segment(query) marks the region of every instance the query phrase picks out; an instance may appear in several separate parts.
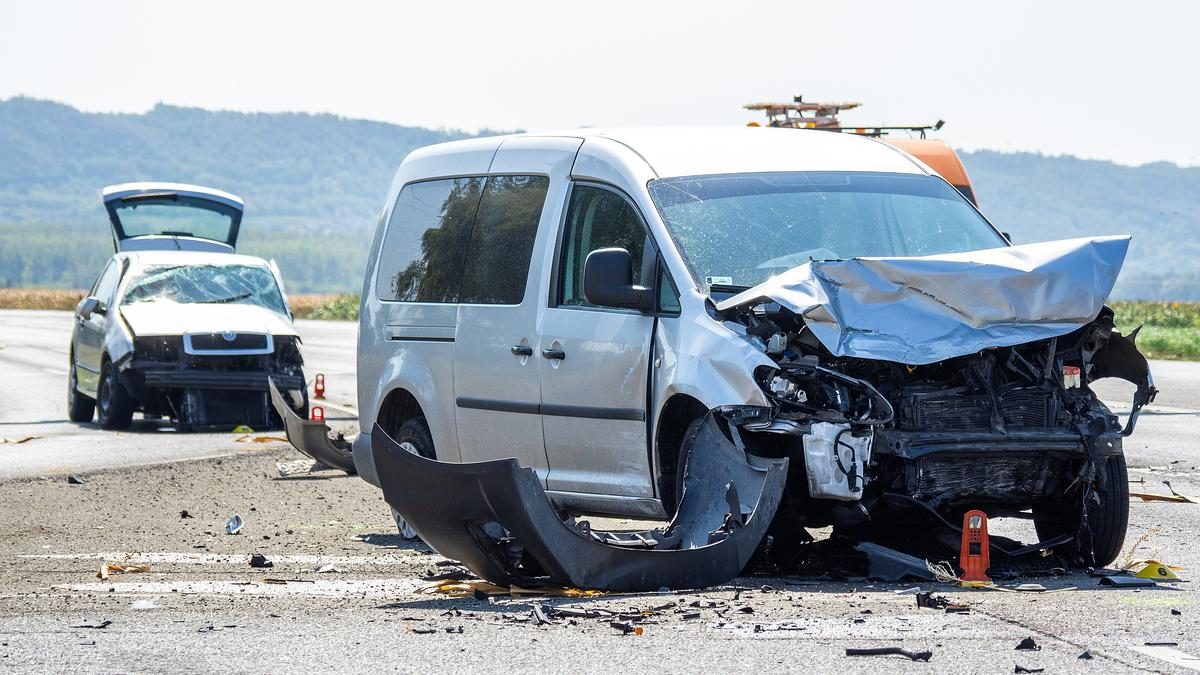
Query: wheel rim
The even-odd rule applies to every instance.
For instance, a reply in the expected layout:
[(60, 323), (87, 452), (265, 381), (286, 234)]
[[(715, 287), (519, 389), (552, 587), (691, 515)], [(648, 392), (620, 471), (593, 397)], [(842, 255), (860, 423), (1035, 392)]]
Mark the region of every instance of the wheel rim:
[(107, 416), (109, 408), (111, 395), (111, 384), (110, 380), (112, 377), (110, 370), (100, 381), (97, 394), (97, 407), (101, 416)]
[[(407, 540), (416, 539), (418, 536), (411, 526), (401, 514), (393, 508), (392, 514), (397, 526), (401, 537)], [(420, 453), (415, 445), (408, 440), (399, 444), (399, 447), (407, 452), (420, 456)]]

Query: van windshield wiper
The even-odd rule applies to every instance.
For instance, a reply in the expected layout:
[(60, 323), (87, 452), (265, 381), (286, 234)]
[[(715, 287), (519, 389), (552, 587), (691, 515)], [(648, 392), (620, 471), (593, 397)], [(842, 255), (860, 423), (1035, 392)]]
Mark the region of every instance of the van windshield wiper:
[(233, 302), (248, 298), (253, 294), (251, 292), (247, 292), (238, 295), (221, 298), (200, 301), (196, 304), (217, 304)]

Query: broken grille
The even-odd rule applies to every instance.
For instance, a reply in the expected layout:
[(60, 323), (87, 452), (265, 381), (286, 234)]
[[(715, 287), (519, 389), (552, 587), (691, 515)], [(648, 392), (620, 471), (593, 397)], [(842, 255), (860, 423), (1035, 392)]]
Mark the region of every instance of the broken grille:
[(260, 333), (190, 333), (184, 335), (184, 342), (185, 352), (198, 355), (251, 354), (267, 354), (273, 351), (271, 335)]
[[(993, 411), (992, 398), (981, 394), (933, 398), (926, 395), (907, 395), (905, 408), (909, 411), (906, 427), (915, 430), (964, 431), (990, 428)], [(1049, 391), (1033, 388), (1007, 390), (1001, 394), (998, 401), (1000, 414), (1006, 427), (1019, 428), (1040, 428), (1054, 426), (1056, 417), (1054, 398)]]

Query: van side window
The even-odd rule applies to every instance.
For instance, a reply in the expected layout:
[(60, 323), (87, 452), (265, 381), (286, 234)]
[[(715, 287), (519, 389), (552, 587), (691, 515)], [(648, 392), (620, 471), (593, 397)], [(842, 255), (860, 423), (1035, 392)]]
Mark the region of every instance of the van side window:
[(434, 302), (456, 302), (463, 272), (465, 253), (480, 197), (483, 179), (475, 177), (437, 180), (409, 184), (401, 190), (388, 223), (379, 258), (376, 291), (379, 299), (387, 301)]
[(549, 185), (549, 178), (541, 176), (490, 176), (485, 184), (467, 253), (459, 301), (464, 303), (519, 304), (523, 301), (534, 242)]
[(664, 314), (673, 315), (678, 315), (681, 311), (680, 298), (673, 281), (668, 273), (664, 264), (660, 263), (657, 282), (658, 302), (658, 311)]
[(624, 197), (610, 190), (588, 185), (575, 185), (571, 192), (562, 243), (559, 286), (559, 304), (569, 306), (595, 306), (585, 300), (583, 289), (584, 265), (588, 254), (597, 249), (614, 247), (627, 249), (632, 257), (633, 283), (641, 284), (643, 260), (647, 236), (638, 214)]

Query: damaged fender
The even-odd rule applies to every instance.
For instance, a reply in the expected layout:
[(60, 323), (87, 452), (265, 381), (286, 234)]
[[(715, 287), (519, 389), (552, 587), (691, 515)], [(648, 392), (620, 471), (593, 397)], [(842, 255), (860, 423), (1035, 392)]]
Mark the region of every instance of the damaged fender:
[(508, 459), (471, 463), (448, 463), (429, 460), (405, 451), (376, 424), (372, 432), (373, 454), (386, 500), (439, 554), (459, 561), (479, 576), (495, 584), (525, 586), (549, 585), (631, 592), (699, 588), (727, 582), (741, 572), (764, 537), (782, 498), (787, 472), (787, 459), (764, 459), (746, 455), (724, 433), (711, 413), (690, 438), (691, 448), (681, 503), (675, 516), (665, 529), (634, 533), (595, 531), (585, 522), (564, 521), (548, 499), (534, 471)]
[(283, 422), (288, 440), (296, 449), (321, 464), (352, 474), (356, 473), (350, 442), (345, 440), (340, 434), (336, 437), (331, 437), (328, 428), (324, 422), (303, 419), (288, 405), (272, 378), (268, 378), (272, 404)]

